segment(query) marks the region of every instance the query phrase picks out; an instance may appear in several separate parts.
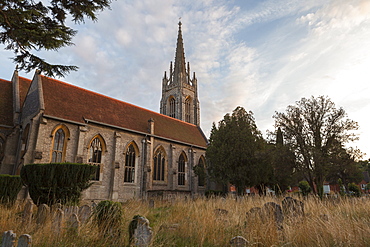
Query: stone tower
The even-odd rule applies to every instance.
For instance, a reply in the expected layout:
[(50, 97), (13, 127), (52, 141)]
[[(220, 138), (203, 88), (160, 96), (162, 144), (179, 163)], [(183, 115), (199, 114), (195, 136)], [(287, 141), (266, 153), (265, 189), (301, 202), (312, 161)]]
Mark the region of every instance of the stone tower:
[(171, 60), (169, 75), (165, 71), (162, 83), (162, 98), (160, 104), (160, 113), (198, 126), (200, 125), (200, 110), (197, 89), (197, 79), (194, 72), (192, 78), (191, 76), (189, 63), (186, 64), (181, 27), (182, 23), (178, 22), (179, 27), (174, 66)]

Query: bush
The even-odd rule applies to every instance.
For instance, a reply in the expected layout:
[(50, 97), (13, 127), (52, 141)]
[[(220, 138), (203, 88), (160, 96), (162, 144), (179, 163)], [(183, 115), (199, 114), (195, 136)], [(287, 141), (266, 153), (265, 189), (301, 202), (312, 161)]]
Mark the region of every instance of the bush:
[(22, 185), (20, 176), (16, 175), (12, 175), (0, 174), (0, 203), (3, 204), (8, 204), (12, 205), (16, 201), (17, 197), (18, 194), (21, 189)]
[(45, 204), (51, 205), (57, 203), (75, 205), (79, 203), (81, 192), (91, 186), (90, 178), (96, 173), (96, 166), (85, 164), (63, 163), (50, 163), (48, 164), (33, 164), (25, 165), (21, 170), (21, 177), (24, 184), (28, 187), (30, 196), (36, 205)]
[(359, 186), (354, 183), (349, 183), (348, 185), (348, 189), (352, 195), (357, 196), (355, 197), (360, 197), (361, 195), (361, 190)]
[(300, 189), (303, 196), (308, 196), (308, 195), (311, 191), (311, 187), (310, 187), (308, 182), (306, 181), (300, 181), (298, 186)]
[(123, 211), (121, 203), (117, 202), (113, 202), (108, 200), (106, 200), (99, 203), (94, 210), (93, 217), (94, 222), (96, 223), (102, 235), (107, 237), (116, 237), (120, 235), (122, 230)]

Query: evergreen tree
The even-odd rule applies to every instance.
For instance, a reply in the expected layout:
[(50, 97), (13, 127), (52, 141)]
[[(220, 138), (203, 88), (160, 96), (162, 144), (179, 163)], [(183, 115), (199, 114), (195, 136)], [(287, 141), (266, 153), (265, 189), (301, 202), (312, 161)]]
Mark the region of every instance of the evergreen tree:
[(3, 0), (0, 4), (0, 43), (5, 44), (5, 49), (14, 51), (15, 55), (13, 59), (20, 69), (29, 72), (34, 69), (38, 69), (42, 71), (48, 76), (63, 76), (71, 71), (77, 70), (77, 66), (59, 65), (54, 65), (35, 55), (34, 53), (41, 50), (58, 50), (63, 47), (73, 45), (71, 41), (77, 31), (65, 25), (67, 17), (71, 17), (72, 21), (78, 24), (83, 23), (86, 18), (97, 21), (96, 13), (110, 6), (111, 0), (51, 0), (47, 6), (47, 1), (15, 0)]
[(210, 137), (209, 145), (206, 152), (207, 159), (210, 161), (209, 173), (212, 178), (224, 184), (230, 183), (236, 186), (238, 194), (243, 194), (246, 187), (249, 186), (262, 185), (269, 173), (269, 169), (262, 166), (266, 163), (262, 158), (262, 153), (266, 145), (261, 133), (257, 128), (252, 112), (247, 112), (243, 107), (237, 107), (232, 114), (226, 114), (223, 119), (219, 122), (217, 127), (213, 124)]

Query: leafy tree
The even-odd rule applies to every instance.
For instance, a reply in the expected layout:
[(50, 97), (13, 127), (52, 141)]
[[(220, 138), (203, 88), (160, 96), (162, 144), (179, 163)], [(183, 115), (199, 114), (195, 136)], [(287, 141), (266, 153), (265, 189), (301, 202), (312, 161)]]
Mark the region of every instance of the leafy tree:
[(355, 121), (348, 119), (346, 114), (343, 108), (337, 109), (332, 101), (328, 97), (320, 96), (316, 98), (312, 96), (310, 99), (303, 98), (294, 105), (288, 106), (285, 113), (276, 112), (274, 116), (275, 120), (275, 126), (281, 128), (285, 140), (292, 150), (295, 150), (297, 164), (297, 168), (304, 174), (305, 178), (309, 183), (314, 192), (323, 197), (323, 183), (327, 176), (330, 167), (328, 163), (333, 162), (331, 150), (333, 146), (339, 143), (343, 145), (358, 138), (352, 131), (358, 129), (358, 125)]
[(300, 181), (298, 187), (299, 187), (301, 192), (304, 197), (307, 197), (311, 191), (311, 188), (308, 182), (306, 181)]
[(34, 53), (41, 50), (58, 50), (63, 47), (73, 45), (72, 38), (76, 35), (77, 31), (65, 25), (67, 18), (70, 17), (72, 21), (78, 24), (83, 23), (86, 18), (96, 21), (97, 19), (96, 13), (110, 6), (111, 0), (51, 0), (48, 5), (45, 1), (19, 0), (3, 0), (0, 4), (0, 43), (5, 44), (5, 49), (14, 51), (15, 55), (13, 59), (15, 63), (19, 65), (19, 69), (29, 72), (37, 68), (46, 73), (47, 76), (63, 76), (69, 72), (77, 70), (77, 66), (56, 65), (48, 63), (43, 59), (35, 55)]
[(350, 183), (349, 185), (348, 183), (348, 189), (354, 196), (359, 197), (361, 196), (361, 190), (359, 186), (354, 183)]
[(209, 175), (216, 180), (225, 184), (230, 183), (236, 186), (238, 194), (242, 194), (247, 186), (261, 185), (265, 179), (264, 176), (268, 175), (268, 168), (261, 165), (261, 158), (263, 149), (265, 146), (265, 142), (262, 137), (261, 133), (257, 128), (252, 112), (247, 112), (243, 107), (237, 107), (232, 114), (226, 114), (223, 119), (218, 124), (217, 128), (214, 122), (211, 132), (209, 143), (206, 153), (207, 158), (210, 162), (209, 169)]

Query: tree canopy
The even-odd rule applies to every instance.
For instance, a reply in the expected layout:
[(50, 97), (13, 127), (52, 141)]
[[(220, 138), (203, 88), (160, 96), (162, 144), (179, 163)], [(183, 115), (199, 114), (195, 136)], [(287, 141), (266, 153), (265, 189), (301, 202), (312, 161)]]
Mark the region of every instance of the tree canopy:
[(4, 44), (6, 50), (12, 50), (15, 54), (13, 60), (17, 64), (19, 69), (28, 72), (35, 69), (39, 69), (48, 76), (63, 76), (72, 71), (77, 70), (78, 66), (68, 65), (61, 65), (51, 64), (34, 54), (41, 50), (58, 50), (63, 47), (73, 45), (72, 39), (78, 32), (65, 24), (68, 17), (74, 22), (78, 24), (83, 23), (85, 18), (97, 21), (97, 12), (109, 7), (111, 0), (50, 0), (47, 5), (45, 1), (17, 0), (3, 0), (0, 4), (0, 43)]
[(230, 183), (235, 185), (239, 194), (243, 193), (246, 186), (256, 186), (264, 180), (263, 176), (268, 176), (268, 169), (261, 169), (261, 152), (265, 146), (265, 141), (263, 140), (261, 132), (257, 128), (252, 112), (247, 112), (243, 107), (237, 107), (232, 114), (226, 114), (223, 119), (219, 122), (217, 128), (214, 122), (210, 136), (209, 145), (206, 152), (206, 156), (210, 163), (209, 168), (209, 174), (216, 180), (225, 184)]
[(294, 105), (288, 106), (285, 113), (276, 112), (274, 116), (276, 128), (281, 128), (286, 143), (295, 151), (297, 167), (303, 174), (305, 178), (310, 184), (313, 190), (321, 196), (323, 195), (323, 183), (330, 172), (331, 167), (341, 161), (338, 155), (347, 150), (344, 145), (357, 139), (357, 135), (353, 131), (358, 129), (358, 123), (348, 118), (343, 108), (336, 108), (334, 103), (327, 97), (323, 96), (318, 97), (303, 98)]

